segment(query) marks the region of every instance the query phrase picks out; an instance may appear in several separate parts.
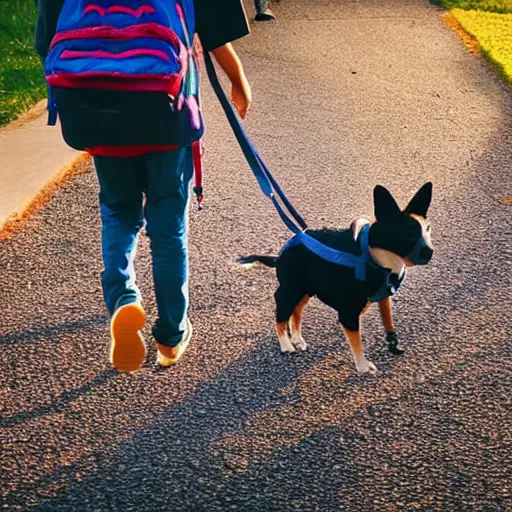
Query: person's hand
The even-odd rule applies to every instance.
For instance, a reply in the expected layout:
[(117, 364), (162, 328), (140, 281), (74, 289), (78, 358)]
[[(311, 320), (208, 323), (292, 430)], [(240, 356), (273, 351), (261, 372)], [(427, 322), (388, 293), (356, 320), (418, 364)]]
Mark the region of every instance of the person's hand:
[(240, 83), (232, 83), (232, 95), (231, 100), (233, 105), (236, 109), (239, 115), (243, 119), (245, 119), (248, 110), (252, 101), (252, 93), (251, 88), (245, 76), (240, 77)]
[(252, 95), (251, 88), (245, 74), (241, 62), (230, 42), (212, 51), (217, 61), (231, 82), (232, 88), (231, 100), (240, 117), (244, 119), (252, 101)]
[(198, 35), (196, 34), (194, 35), (193, 46), (193, 52), (197, 60), (201, 58), (203, 54), (203, 50), (201, 42)]

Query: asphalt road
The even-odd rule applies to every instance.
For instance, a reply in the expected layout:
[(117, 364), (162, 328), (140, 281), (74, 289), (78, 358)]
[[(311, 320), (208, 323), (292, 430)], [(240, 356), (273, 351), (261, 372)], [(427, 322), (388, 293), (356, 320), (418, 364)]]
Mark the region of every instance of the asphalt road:
[[(421, 0), (376, 1), (284, 0), (274, 8), (279, 24), (254, 26), (252, 35), (237, 45), (254, 89), (254, 105), (245, 126), (268, 164), (311, 226), (346, 227), (355, 216), (372, 214), (371, 192), (376, 183), (388, 186), (402, 206), (427, 179), (435, 184), (430, 216), (436, 253), (430, 266), (412, 270), (394, 301), (397, 330), (408, 353), (401, 359), (388, 355), (377, 310), (371, 310), (364, 319), (364, 341), (368, 356), (380, 370), (376, 376), (358, 376), (333, 311), (314, 300), (306, 311), (304, 333), (310, 351), (285, 357), (279, 353), (273, 325), (274, 275), (266, 268), (246, 272), (235, 264), (237, 257), (255, 252), (276, 253), (289, 235), (256, 184), (208, 87), (203, 94), (208, 124), (206, 163), (206, 209), (191, 214), (191, 315), (196, 333), (190, 350), (175, 369), (153, 373), (154, 346), (139, 376), (117, 374), (107, 363), (108, 323), (101, 296), (97, 186), (93, 172), (76, 177), (12, 239), (0, 244), (1, 375), (2, 505), (8, 511), (272, 511), (397, 510), (512, 511), (512, 264), (512, 208), (499, 201), (512, 193), (512, 93), (484, 61), (467, 53), (455, 34), (441, 22), (441, 11)], [(136, 269), (150, 319), (156, 317), (147, 240), (142, 236)]]

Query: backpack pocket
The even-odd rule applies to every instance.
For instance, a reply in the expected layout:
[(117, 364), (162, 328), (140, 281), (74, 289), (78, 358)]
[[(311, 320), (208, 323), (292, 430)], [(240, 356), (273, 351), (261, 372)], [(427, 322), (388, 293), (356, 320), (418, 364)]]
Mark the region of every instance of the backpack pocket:
[(48, 84), (55, 87), (106, 89), (111, 90), (164, 92), (173, 96), (177, 94), (187, 70), (188, 52), (177, 36), (163, 40), (152, 37), (144, 37), (144, 31), (139, 28), (139, 37), (133, 38), (133, 29), (128, 35), (125, 30), (102, 27), (102, 39), (96, 39), (98, 30), (86, 29), (77, 30), (70, 34), (62, 33), (60, 39), (53, 46), (46, 60), (45, 71)]
[(202, 123), (198, 129), (192, 128), (187, 110), (176, 111), (171, 104), (169, 95), (158, 92), (139, 92), (60, 88), (55, 88), (54, 93), (58, 108), (63, 136), (67, 144), (77, 150), (85, 150), (99, 146), (168, 145), (181, 147), (201, 138), (204, 130)]

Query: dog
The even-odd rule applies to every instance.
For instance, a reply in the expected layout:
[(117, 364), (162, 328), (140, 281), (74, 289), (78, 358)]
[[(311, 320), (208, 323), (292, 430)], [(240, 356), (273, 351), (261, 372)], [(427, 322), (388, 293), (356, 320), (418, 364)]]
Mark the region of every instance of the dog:
[(354, 257), (367, 257), (364, 261), (364, 279), (358, 278), (355, 268), (330, 262), (311, 250), (307, 244), (300, 242), (300, 234), (292, 238), (283, 248), (278, 256), (264, 256), (254, 255), (241, 258), (237, 261), (247, 267), (258, 262), (275, 269), (279, 285), (274, 295), (276, 306), (276, 329), (281, 351), (285, 353), (306, 350), (307, 345), (302, 336), (301, 327), (304, 309), (310, 298), (314, 296), (335, 309), (351, 349), (357, 370), (361, 373), (377, 371), (375, 365), (366, 359), (361, 341), (360, 318), (372, 302), (378, 302), (390, 352), (396, 356), (405, 352), (398, 344), (398, 338), (393, 325), (390, 296), (396, 292), (404, 278), (407, 267), (429, 264), (434, 252), (427, 214), (432, 198), (432, 183), (428, 182), (418, 190), (405, 209), (401, 210), (391, 193), (383, 186), (377, 185), (373, 191), (375, 223), (363, 218), (357, 219), (346, 230), (306, 230), (307, 235), (324, 246)]

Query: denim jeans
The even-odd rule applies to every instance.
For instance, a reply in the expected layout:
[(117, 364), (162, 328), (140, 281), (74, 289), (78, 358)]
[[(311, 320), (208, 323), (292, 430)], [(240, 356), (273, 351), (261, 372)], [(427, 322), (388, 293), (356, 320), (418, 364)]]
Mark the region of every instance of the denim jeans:
[(94, 157), (100, 188), (99, 200), (102, 225), (102, 249), (104, 268), (101, 276), (104, 299), (111, 316), (119, 306), (134, 302), (141, 302), (141, 295), (135, 281), (134, 261), (138, 234), (145, 221), (147, 234), (150, 239), (154, 285), (158, 311), (158, 318), (153, 328), (153, 335), (158, 343), (173, 346), (180, 342), (185, 328), (188, 305), (188, 210), (190, 195), (190, 182), (193, 175), (193, 159), (191, 146), (187, 146), (178, 150), (152, 153), (143, 156), (122, 158)]

